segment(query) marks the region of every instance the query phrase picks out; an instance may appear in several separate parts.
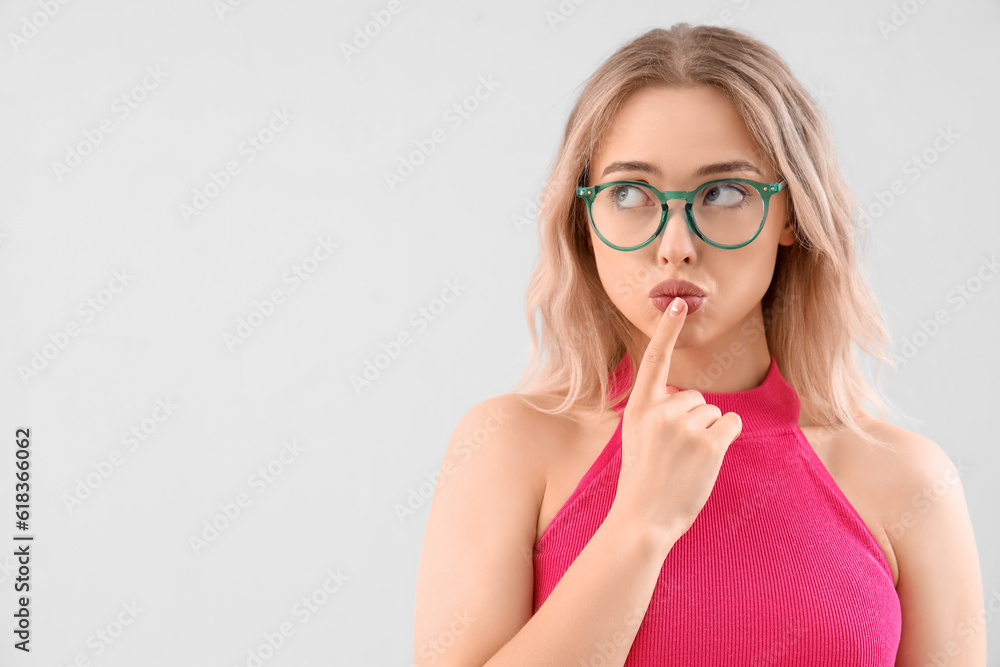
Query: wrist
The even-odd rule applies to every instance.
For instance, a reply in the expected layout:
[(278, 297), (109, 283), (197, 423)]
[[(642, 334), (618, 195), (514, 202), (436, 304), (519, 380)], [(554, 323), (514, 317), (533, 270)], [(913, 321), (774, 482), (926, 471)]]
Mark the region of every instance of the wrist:
[(667, 526), (655, 526), (638, 520), (631, 514), (623, 509), (620, 505), (612, 504), (605, 521), (623, 543), (630, 543), (645, 554), (664, 559), (683, 532), (674, 524)]

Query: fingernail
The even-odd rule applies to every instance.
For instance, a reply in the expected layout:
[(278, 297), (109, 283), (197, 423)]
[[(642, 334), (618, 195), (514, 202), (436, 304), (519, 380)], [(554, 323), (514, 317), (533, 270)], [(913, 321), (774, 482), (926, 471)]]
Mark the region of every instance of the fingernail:
[(681, 303), (683, 303), (683, 299), (679, 297), (675, 297), (670, 306), (668, 315), (672, 317), (678, 317), (681, 311)]

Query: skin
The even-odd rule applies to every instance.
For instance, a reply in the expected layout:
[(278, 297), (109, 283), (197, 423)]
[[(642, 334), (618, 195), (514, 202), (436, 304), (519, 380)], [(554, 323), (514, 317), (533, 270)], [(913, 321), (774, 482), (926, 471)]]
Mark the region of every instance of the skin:
[[(614, 431), (617, 414), (596, 430), (589, 415), (551, 416), (530, 407), (516, 394), (503, 394), (474, 405), (455, 428), (441, 466), (443, 482), (435, 489), (422, 548), (415, 607), (414, 664), (444, 667), (491, 664), (535, 664), (525, 657), (551, 646), (551, 633), (558, 631), (566, 645), (592, 646), (596, 627), (609, 628), (603, 601), (614, 595), (639, 599), (636, 571), (619, 566), (632, 553), (632, 567), (648, 571), (648, 557), (635, 559), (628, 531), (592, 540), (588, 569), (602, 574), (575, 579), (577, 585), (552, 592), (548, 614), (531, 614), (534, 587), (532, 553), (547, 500), (549, 521)], [(978, 557), (957, 467), (934, 442), (902, 428), (865, 416), (860, 427), (895, 449), (871, 448), (851, 434), (799, 421), (804, 436), (887, 554), (902, 609), (903, 624), (896, 666), (985, 665), (986, 639), (980, 620), (984, 610)], [(648, 300), (648, 289), (664, 278), (683, 278), (698, 284), (709, 296), (701, 310), (687, 315), (673, 349), (667, 382), (679, 387), (725, 392), (749, 389), (763, 382), (770, 359), (764, 336), (740, 336), (743, 324), (761, 325), (760, 301), (772, 276), (778, 245), (795, 242), (787, 218), (787, 192), (773, 196), (766, 226), (752, 244), (740, 250), (718, 250), (699, 240), (672, 209), (664, 234), (639, 252), (621, 253), (606, 247), (594, 234), (591, 241), (601, 279), (610, 298), (648, 338), (654, 331), (661, 313)], [(591, 165), (592, 185), (606, 181), (599, 175), (611, 160), (643, 160), (654, 163), (662, 172), (658, 177), (638, 173), (614, 174), (605, 180), (645, 179), (662, 190), (692, 189), (712, 177), (694, 178), (692, 171), (708, 161), (760, 158), (744, 124), (726, 99), (711, 89), (660, 89), (644, 90), (628, 101)], [(736, 341), (746, 346), (719, 378), (706, 387), (698, 373)], [(771, 183), (777, 175), (757, 161), (764, 175), (753, 179)]]
[[(661, 313), (648, 297), (648, 290), (663, 279), (685, 279), (699, 286), (706, 296), (703, 306), (689, 315), (676, 343), (669, 376), (670, 385), (706, 391), (729, 392), (755, 387), (764, 379), (771, 360), (764, 337), (741, 334), (741, 326), (755, 326), (763, 332), (763, 319), (760, 302), (772, 278), (778, 246), (792, 244), (795, 239), (787, 211), (785, 190), (772, 196), (764, 228), (753, 242), (739, 249), (718, 249), (702, 241), (687, 227), (682, 202), (670, 201), (666, 227), (659, 237), (642, 249), (625, 253), (609, 247), (588, 227), (600, 278), (610, 299), (647, 338), (651, 337)], [(767, 183), (777, 182), (775, 170), (763, 160), (741, 117), (720, 91), (710, 87), (675, 89), (653, 87), (641, 90), (629, 99), (593, 157), (588, 186), (615, 180), (642, 180), (664, 190), (692, 190), (706, 181), (729, 176), (748, 178)], [(734, 171), (699, 177), (692, 174), (701, 165), (745, 159), (761, 171)], [(745, 348), (725, 374), (709, 384), (703, 372), (720, 357), (729, 356), (728, 348), (736, 342)], [(644, 161), (656, 166), (663, 176), (632, 170), (603, 174), (612, 161)]]
[[(980, 568), (970, 518), (956, 467), (937, 444), (920, 435), (866, 415), (858, 415), (864, 431), (890, 444), (896, 451), (871, 448), (855, 436), (801, 421), (800, 428), (845, 495), (866, 519), (887, 554), (901, 604), (903, 625), (896, 666), (934, 664), (985, 665), (986, 641), (980, 620), (984, 609)], [(606, 246), (588, 225), (599, 277), (611, 301), (649, 340), (662, 313), (647, 296), (652, 286), (665, 279), (685, 279), (699, 286), (707, 297), (699, 310), (688, 314), (673, 351), (667, 382), (671, 386), (714, 392), (740, 392), (761, 385), (769, 369), (770, 355), (764, 335), (747, 335), (746, 331), (764, 331), (761, 301), (772, 279), (778, 247), (796, 242), (787, 212), (787, 189), (772, 196), (765, 226), (753, 243), (738, 249), (718, 249), (704, 242), (688, 228), (681, 201), (670, 201), (665, 231), (644, 248), (626, 253)], [(647, 87), (630, 96), (592, 158), (588, 187), (615, 180), (643, 180), (661, 190), (693, 190), (705, 181), (732, 175), (773, 184), (780, 176), (766, 162), (742, 118), (723, 93), (711, 86), (688, 88)], [(700, 177), (693, 174), (701, 165), (745, 159), (761, 172), (735, 171)], [(605, 174), (605, 168), (616, 161), (642, 161), (657, 167), (659, 174), (633, 169)], [(702, 371), (724, 358), (732, 361), (715, 381)], [(948, 489), (939, 495), (928, 489)]]

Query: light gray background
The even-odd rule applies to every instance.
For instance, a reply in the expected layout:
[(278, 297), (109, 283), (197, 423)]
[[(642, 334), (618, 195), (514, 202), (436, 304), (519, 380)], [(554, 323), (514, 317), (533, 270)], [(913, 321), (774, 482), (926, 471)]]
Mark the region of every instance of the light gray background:
[[(998, 5), (987, 1), (801, 3), (790, 0), (691, 2), (408, 2), (350, 63), (340, 50), (386, 3), (247, 0), (222, 16), (212, 2), (78, 0), (47, 17), (38, 0), (0, 4), (0, 156), (1, 438), (2, 541), (13, 546), (13, 434), (20, 425), (33, 428), (33, 653), (12, 651), (13, 547), (1, 550), (3, 664), (64, 665), (83, 655), (97, 665), (239, 665), (286, 621), (296, 631), (264, 665), (410, 665), (414, 591), (431, 485), (453, 428), (469, 406), (510, 389), (522, 370), (530, 338), (522, 315), (528, 275), (538, 253), (534, 226), (518, 220), (532, 211), (582, 81), (621, 44), (645, 30), (683, 20), (733, 25), (770, 43), (814, 93), (833, 128), (846, 177), (868, 207), (898, 179), (904, 191), (872, 220), (866, 265), (895, 342), (914, 346), (895, 377), (885, 369), (881, 385), (905, 413), (892, 421), (933, 439), (958, 463), (979, 545), (985, 596), (1000, 605), (996, 413), (1000, 277), (975, 283), (976, 272), (998, 252)], [(439, 126), (447, 139), (393, 192), (384, 177)], [(231, 159), (241, 170), (189, 225), (178, 212)], [(252, 503), (196, 556), (188, 540), (242, 492)], [(285, 298), (243, 344), (230, 351), (224, 339), (276, 288)], [(114, 129), (61, 181), (52, 167), (106, 117)], [(350, 379), (403, 333), (410, 341), (370, 385), (357, 392)], [(294, 117), (251, 162), (238, 147), (268, 124), (276, 107)], [(72, 321), (80, 328), (37, 375), (22, 381), (19, 371)], [(296, 290), (282, 276), (311, 255), (321, 237), (339, 245)], [(133, 623), (98, 656), (93, 637), (133, 601), (142, 609)], [(64, 500), (116, 450), (122, 463), (70, 512)], [(475, 91), (480, 76), (500, 84), (458, 127), (443, 115)], [(273, 461), (292, 439), (302, 450), (262, 492), (250, 476)], [(165, 75), (122, 120), (115, 102), (158, 66)], [(345, 581), (306, 621), (294, 606), (339, 571)], [(120, 437), (143, 422), (150, 433), (133, 452)], [(908, 161), (925, 151), (936, 160), (915, 181)], [(961, 283), (980, 290), (960, 307), (949, 295)], [(935, 136), (949, 127), (958, 138), (935, 155)], [(77, 306), (90, 298), (106, 301), (91, 320)], [(107, 290), (117, 269), (131, 277), (117, 293)], [(438, 299), (451, 280), (462, 287), (450, 304)], [(411, 517), (396, 514), (412, 494), (421, 499)], [(9, 37), (26, 33), (25, 21), (42, 27), (16, 46)], [(178, 406), (161, 423), (157, 398)], [(878, 27), (895, 13), (899, 29), (884, 35)], [(426, 327), (416, 323), (421, 307), (437, 313)], [(992, 613), (988, 630), (995, 646), (1000, 624)], [(942, 309), (948, 322), (922, 329)]]

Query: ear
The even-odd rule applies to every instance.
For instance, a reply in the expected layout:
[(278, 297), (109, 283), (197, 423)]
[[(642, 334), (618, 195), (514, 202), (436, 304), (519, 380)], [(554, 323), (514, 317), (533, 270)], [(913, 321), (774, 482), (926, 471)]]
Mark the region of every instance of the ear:
[(790, 214), (787, 219), (778, 241), (780, 246), (792, 246), (795, 242), (796, 238)]

